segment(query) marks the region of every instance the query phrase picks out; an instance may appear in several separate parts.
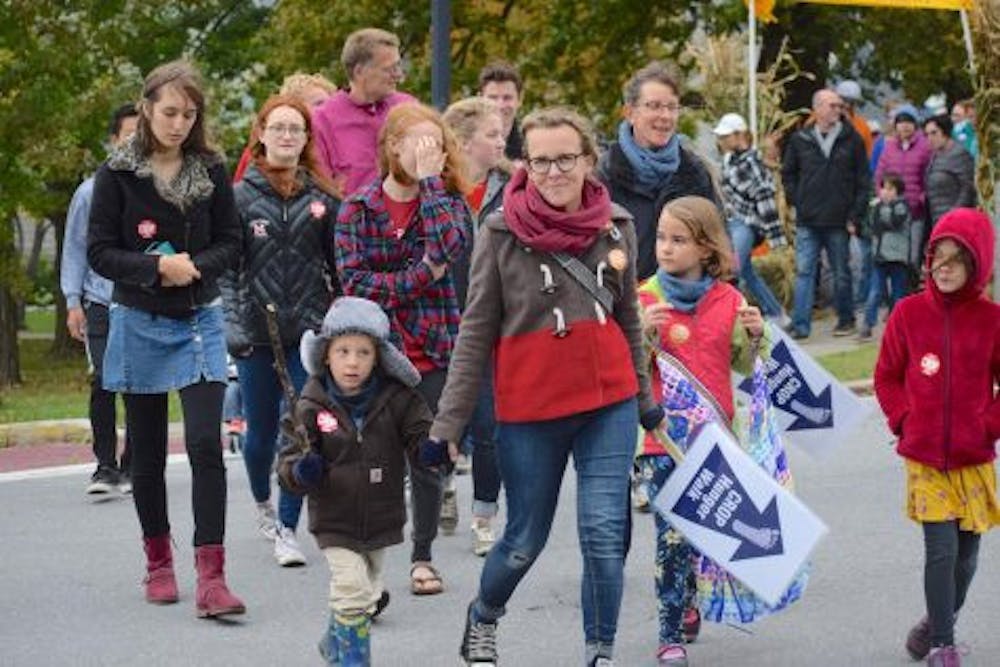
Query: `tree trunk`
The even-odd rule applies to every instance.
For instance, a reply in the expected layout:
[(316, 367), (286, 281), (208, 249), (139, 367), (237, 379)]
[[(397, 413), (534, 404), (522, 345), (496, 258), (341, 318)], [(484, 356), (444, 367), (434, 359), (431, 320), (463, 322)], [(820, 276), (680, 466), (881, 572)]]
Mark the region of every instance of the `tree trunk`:
[(56, 248), (54, 264), (54, 279), (56, 283), (53, 288), (55, 310), (54, 335), (51, 351), (54, 357), (76, 356), (84, 350), (82, 344), (70, 336), (66, 327), (67, 306), (58, 281), (61, 274), (61, 265), (65, 231), (65, 213), (60, 213), (51, 217), (56, 243)]
[(5, 285), (0, 285), (0, 388), (4, 388), (21, 382), (19, 358), (19, 351), (17, 339), (17, 307), (12, 291)]

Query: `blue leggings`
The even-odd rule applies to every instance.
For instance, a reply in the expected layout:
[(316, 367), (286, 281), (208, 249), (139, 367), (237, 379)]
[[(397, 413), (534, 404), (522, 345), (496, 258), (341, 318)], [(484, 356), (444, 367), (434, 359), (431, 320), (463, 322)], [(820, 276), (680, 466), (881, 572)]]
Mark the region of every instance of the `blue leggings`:
[[(285, 408), (281, 384), (273, 367), (274, 359), (272, 350), (265, 346), (255, 346), (249, 357), (237, 360), (237, 367), (247, 428), (243, 451), (243, 456), (253, 497), (259, 503), (269, 501), (271, 493), (271, 474), (279, 442), (279, 419)], [(303, 498), (283, 490), (279, 492), (278, 513), (279, 519), (284, 526), (294, 530), (298, 524)], [(306, 380), (306, 373), (302, 365), (297, 347), (288, 347), (285, 351), (289, 374), (297, 392), (301, 390)]]

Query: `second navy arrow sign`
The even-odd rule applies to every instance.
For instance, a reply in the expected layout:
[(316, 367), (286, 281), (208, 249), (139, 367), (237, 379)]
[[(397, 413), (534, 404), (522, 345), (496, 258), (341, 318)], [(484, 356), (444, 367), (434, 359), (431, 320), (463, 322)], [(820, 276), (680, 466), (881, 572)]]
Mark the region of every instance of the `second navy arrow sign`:
[(727, 431), (715, 424), (707, 424), (698, 432), (683, 461), (671, 475), (665, 487), (654, 500), (654, 507), (692, 543), (703, 553), (744, 583), (766, 602), (773, 605), (778, 602), (827, 529), (821, 520), (798, 499), (782, 487), (742, 450)]

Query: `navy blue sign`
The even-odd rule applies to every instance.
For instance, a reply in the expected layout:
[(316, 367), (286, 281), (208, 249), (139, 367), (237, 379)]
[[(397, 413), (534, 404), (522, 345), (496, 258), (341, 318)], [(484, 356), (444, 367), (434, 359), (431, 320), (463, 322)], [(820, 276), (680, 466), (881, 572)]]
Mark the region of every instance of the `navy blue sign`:
[[(787, 427), (788, 431), (828, 428), (833, 427), (832, 389), (829, 384), (817, 395), (811, 390), (788, 347), (782, 339), (772, 349), (771, 358), (765, 361), (765, 368), (770, 396), (774, 407), (790, 414), (797, 419)], [(740, 389), (749, 394), (753, 392), (752, 377), (747, 377), (740, 385)]]
[(671, 511), (675, 514), (705, 528), (739, 540), (740, 544), (730, 560), (735, 561), (752, 558), (780, 555), (783, 551), (780, 522), (776, 496), (772, 497), (763, 511), (759, 511), (716, 443)]

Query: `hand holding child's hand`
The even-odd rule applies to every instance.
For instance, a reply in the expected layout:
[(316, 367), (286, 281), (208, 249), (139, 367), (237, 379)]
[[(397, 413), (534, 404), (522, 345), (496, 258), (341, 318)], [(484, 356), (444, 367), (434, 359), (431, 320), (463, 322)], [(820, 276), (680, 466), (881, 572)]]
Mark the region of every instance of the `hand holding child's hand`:
[(319, 454), (314, 451), (310, 451), (295, 463), (292, 469), (292, 473), (296, 483), (303, 487), (312, 487), (316, 486), (321, 482), (326, 466), (325, 459)]
[(671, 319), (673, 307), (668, 303), (654, 303), (645, 307), (644, 312), (644, 316), (647, 326), (659, 327), (664, 325)]
[(421, 466), (433, 469), (453, 462), (457, 459), (458, 453), (457, 444), (428, 437), (421, 442), (418, 448), (418, 460)]
[(757, 307), (747, 306), (737, 310), (739, 323), (745, 328), (750, 336), (755, 339), (761, 337), (764, 332), (764, 321), (760, 311)]

